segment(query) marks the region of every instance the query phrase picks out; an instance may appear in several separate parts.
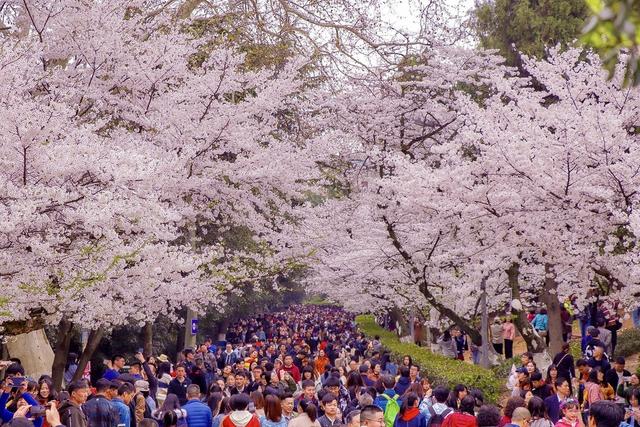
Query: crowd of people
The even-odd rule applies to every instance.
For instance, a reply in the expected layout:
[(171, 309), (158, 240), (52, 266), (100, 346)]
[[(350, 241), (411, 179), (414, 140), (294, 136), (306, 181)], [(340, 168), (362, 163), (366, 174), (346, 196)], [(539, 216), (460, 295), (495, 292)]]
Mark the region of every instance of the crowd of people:
[(452, 388), (439, 385), (433, 388), (426, 372), (407, 355), (395, 364), (377, 336), (369, 339), (357, 331), (353, 317), (339, 308), (322, 306), (294, 306), (285, 311), (261, 315), (231, 324), (223, 342), (206, 339), (198, 347), (185, 349), (173, 363), (166, 355), (147, 357), (138, 352), (129, 363), (123, 355), (114, 355), (102, 377), (90, 385), (87, 380), (71, 381), (62, 392), (55, 389), (51, 377), (43, 376), (36, 381), (25, 377), (23, 368), (17, 360), (5, 364), (1, 398), (2, 422), (17, 427), (332, 427), (340, 426), (409, 427), (579, 427), (617, 427), (626, 423), (633, 427), (640, 427), (640, 390), (637, 377), (624, 370), (624, 360), (619, 358), (610, 369), (598, 349), (588, 361), (577, 360), (578, 378), (573, 382), (576, 368), (568, 351), (542, 377), (530, 354), (524, 354), (511, 382), (512, 395), (502, 411), (496, 406), (485, 404), (482, 391), (459, 384)]

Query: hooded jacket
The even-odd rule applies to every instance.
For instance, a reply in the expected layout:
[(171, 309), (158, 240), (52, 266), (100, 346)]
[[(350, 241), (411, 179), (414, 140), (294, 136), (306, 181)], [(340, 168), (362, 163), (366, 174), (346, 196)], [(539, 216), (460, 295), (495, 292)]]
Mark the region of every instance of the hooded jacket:
[(235, 411), (231, 412), (228, 416), (223, 419), (222, 424), (223, 427), (260, 427), (260, 423), (258, 417), (245, 410), (246, 411)]
[(409, 408), (402, 414), (398, 414), (398, 415), (394, 423), (394, 427), (426, 427), (426, 417), (420, 412), (419, 408), (415, 407), (413, 408)]

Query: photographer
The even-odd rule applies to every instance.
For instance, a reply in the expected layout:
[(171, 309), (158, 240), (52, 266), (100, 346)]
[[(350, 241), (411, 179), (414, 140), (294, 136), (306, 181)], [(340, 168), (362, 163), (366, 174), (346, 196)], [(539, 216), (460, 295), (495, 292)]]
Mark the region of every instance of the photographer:
[[(43, 417), (44, 413), (38, 415), (34, 411), (30, 411), (30, 408), (41, 408), (38, 403), (31, 394), (25, 392), (27, 384), (27, 379), (21, 375), (25, 372), (20, 365), (14, 363), (8, 366), (6, 374), (7, 377), (2, 385), (2, 394), (0, 394), (0, 417), (4, 423), (10, 422), (18, 414), (34, 418), (33, 423), (36, 427), (41, 427), (43, 422)], [(15, 402), (17, 410), (14, 413), (7, 409), (7, 402), (10, 400)]]

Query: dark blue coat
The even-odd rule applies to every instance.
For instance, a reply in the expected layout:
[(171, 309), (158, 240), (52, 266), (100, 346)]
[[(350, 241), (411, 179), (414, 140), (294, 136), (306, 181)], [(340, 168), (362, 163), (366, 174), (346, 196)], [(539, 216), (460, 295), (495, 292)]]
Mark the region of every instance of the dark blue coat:
[(557, 423), (560, 418), (560, 402), (557, 394), (553, 394), (544, 400), (544, 404), (547, 409), (547, 412), (550, 419), (554, 424)]

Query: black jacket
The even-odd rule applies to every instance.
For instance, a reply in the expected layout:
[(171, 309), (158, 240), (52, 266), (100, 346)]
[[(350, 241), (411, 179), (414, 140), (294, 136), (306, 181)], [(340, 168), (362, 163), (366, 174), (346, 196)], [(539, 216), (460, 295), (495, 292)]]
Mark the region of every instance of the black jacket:
[(188, 386), (192, 384), (191, 380), (187, 377), (181, 384), (175, 377), (169, 384), (167, 392), (168, 394), (171, 393), (175, 394), (178, 398), (181, 406), (187, 403), (186, 391)]
[[(612, 386), (615, 392), (616, 389), (617, 390), (619, 378), (614, 368), (610, 368), (605, 374), (605, 378), (606, 382)], [(624, 371), (623, 369), (623, 377), (627, 377), (631, 376), (631, 373), (625, 369)]]

